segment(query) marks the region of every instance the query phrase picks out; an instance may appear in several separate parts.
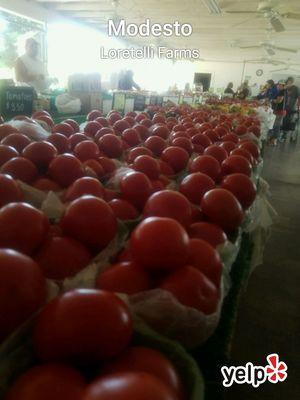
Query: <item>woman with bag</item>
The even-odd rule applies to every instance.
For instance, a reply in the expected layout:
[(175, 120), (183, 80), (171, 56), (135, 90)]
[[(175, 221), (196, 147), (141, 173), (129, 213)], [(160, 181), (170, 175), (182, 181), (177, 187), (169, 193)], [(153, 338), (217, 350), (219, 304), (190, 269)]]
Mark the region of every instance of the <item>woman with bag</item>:
[(269, 139), (269, 145), (274, 146), (276, 146), (280, 133), (280, 129), (284, 118), (286, 114), (285, 105), (285, 96), (284, 83), (280, 81), (277, 85), (278, 92), (276, 97), (272, 100), (272, 104), (273, 112), (276, 116), (273, 127)]

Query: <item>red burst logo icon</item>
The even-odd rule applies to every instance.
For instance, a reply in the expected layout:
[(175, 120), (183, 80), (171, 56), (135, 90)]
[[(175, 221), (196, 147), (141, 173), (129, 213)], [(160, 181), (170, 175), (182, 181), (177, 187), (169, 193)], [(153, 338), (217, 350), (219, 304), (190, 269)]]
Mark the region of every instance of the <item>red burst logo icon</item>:
[(287, 376), (287, 368), (288, 370), (286, 363), (279, 361), (279, 357), (277, 353), (267, 356), (267, 360), (269, 364), (266, 368), (266, 373), (268, 377), (268, 380), (272, 383), (282, 382), (286, 380)]

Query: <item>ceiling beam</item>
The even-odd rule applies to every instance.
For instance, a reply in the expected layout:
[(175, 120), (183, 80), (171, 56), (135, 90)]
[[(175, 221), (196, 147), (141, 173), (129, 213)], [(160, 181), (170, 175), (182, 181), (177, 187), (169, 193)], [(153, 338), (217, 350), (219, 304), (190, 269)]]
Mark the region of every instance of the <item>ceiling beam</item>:
[(104, 4), (99, 2), (81, 2), (83, 1), (75, 2), (74, 1), (65, 3), (66, 2), (58, 3), (48, 2), (50, 1), (43, 3), (43, 5), (47, 6), (47, 7), (55, 9), (57, 11), (83, 11), (106, 10), (112, 10), (115, 8), (112, 6), (108, 8), (109, 4), (109, 3)]

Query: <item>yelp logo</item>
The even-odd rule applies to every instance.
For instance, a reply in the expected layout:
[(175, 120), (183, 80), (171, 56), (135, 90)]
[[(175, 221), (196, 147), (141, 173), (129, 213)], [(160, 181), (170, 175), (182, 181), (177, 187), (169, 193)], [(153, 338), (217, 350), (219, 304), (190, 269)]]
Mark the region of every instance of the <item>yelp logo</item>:
[(244, 366), (240, 366), (236, 367), (234, 366), (228, 367), (224, 366), (220, 369), (223, 377), (223, 386), (230, 387), (233, 383), (242, 384), (249, 384), (256, 388), (260, 386), (264, 382), (268, 381), (275, 384), (276, 383), (285, 381), (287, 377), (287, 366), (285, 362), (279, 361), (279, 356), (275, 353), (267, 356), (267, 360), (268, 364), (265, 366), (256, 366), (249, 362)]

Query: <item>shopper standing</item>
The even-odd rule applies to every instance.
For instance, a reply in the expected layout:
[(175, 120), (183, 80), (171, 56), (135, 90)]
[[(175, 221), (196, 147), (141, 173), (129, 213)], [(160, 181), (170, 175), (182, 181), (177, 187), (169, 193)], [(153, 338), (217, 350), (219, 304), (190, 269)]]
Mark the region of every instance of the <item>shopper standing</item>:
[(229, 82), (225, 90), (224, 89), (224, 94), (231, 94), (233, 97), (235, 94), (235, 93), (233, 89), (233, 83), (231, 82)]
[[(277, 141), (279, 137), (280, 133), (280, 131), (284, 116), (286, 115), (285, 105), (286, 101), (285, 102), (286, 95), (284, 86), (284, 82), (280, 82), (276, 85), (276, 93), (277, 93), (276, 97), (272, 99), (272, 104), (273, 112), (276, 116), (274, 123), (273, 128), (270, 133), (269, 142), (270, 145), (275, 146), (277, 145)], [(275, 94), (275, 89), (274, 92)]]
[(299, 94), (299, 89), (294, 83), (294, 77), (289, 77), (286, 82), (286, 115), (283, 121), (283, 133), (280, 139), (280, 141), (284, 142), (288, 133), (291, 132), (291, 140), (295, 140), (295, 123), (294, 118), (297, 111), (300, 93)]

